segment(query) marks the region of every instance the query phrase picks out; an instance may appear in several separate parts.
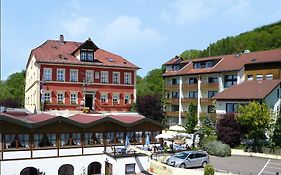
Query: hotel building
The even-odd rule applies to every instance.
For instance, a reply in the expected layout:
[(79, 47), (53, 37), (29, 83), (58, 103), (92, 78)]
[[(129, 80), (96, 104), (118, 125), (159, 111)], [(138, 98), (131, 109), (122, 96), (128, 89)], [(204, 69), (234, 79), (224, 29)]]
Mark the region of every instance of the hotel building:
[[(266, 80), (281, 79), (281, 49), (277, 49), (273, 50), (252, 52), (246, 51), (244, 53), (238, 54), (225, 55), (202, 58), (198, 58), (190, 60), (184, 60), (181, 58), (176, 56), (164, 64), (166, 71), (163, 75), (163, 77), (166, 83), (166, 88), (168, 103), (166, 110), (167, 120), (167, 124), (171, 125), (178, 124), (182, 124), (188, 110), (190, 103), (191, 103), (197, 106), (197, 117), (203, 114), (214, 113), (216, 112), (215, 101), (212, 97), (218, 93), (222, 92), (233, 85), (238, 84), (244, 81), (251, 80), (257, 81), (262, 80)], [(224, 104), (229, 106), (224, 107), (230, 112), (234, 112), (234, 105), (230, 106), (232, 104)]]

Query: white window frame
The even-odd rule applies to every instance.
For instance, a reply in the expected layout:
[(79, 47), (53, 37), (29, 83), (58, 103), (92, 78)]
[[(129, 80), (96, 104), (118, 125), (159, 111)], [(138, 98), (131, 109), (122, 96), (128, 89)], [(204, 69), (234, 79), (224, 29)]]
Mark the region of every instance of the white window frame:
[[(51, 103), (52, 99), (52, 95), (50, 91), (46, 91), (44, 95), (44, 102), (48, 102)], [(46, 94), (49, 94), (49, 101), (46, 100), (46, 96), (47, 98)]]
[(261, 74), (257, 74), (256, 76), (256, 80), (263, 80), (263, 75)]
[[(44, 72), (43, 75), (43, 79), (46, 81), (52, 81), (52, 68), (44, 68), (43, 71)], [(46, 77), (47, 71), (49, 71), (49, 77), (50, 75), (49, 80), (47, 77), (46, 79), (47, 75)]]
[(249, 81), (253, 80), (253, 75), (247, 75), (247, 80), (251, 80)]
[[(124, 104), (131, 104), (131, 94), (125, 94), (124, 97)], [(126, 98), (128, 101), (128, 103), (126, 103)]]
[[(120, 84), (120, 72), (113, 72), (112, 75), (112, 83), (115, 84)], [(115, 77), (115, 75), (116, 75), (116, 76)]]
[[(119, 104), (120, 102), (120, 94), (118, 93), (113, 93), (112, 97), (112, 101), (113, 105), (115, 104)], [(115, 100), (116, 99), (116, 103)], [(117, 97), (118, 98), (116, 98), (116, 97)]]
[(78, 96), (77, 92), (71, 92), (70, 95), (70, 104), (74, 104), (72, 102), (72, 97), (73, 99), (72, 95), (75, 95), (75, 104), (78, 104)]
[[(70, 82), (78, 82), (78, 69), (70, 69), (70, 80), (69, 80)], [(72, 77), (74, 77), (74, 76), (72, 76), (72, 73), (74, 73), (75, 72), (75, 74), (74, 74), (75, 75), (75, 81), (72, 80)], [(76, 75), (75, 75), (76, 74)]]
[(266, 80), (273, 80), (273, 74), (266, 74)]
[(94, 71), (92, 70), (86, 70), (85, 77), (86, 75), (86, 82), (89, 83), (93, 83), (94, 81)]
[[(100, 98), (101, 103), (108, 103), (108, 93), (101, 93)], [(103, 97), (104, 97), (105, 98), (103, 98)], [(104, 102), (103, 100), (104, 99)]]
[[(57, 81), (61, 82), (65, 82), (65, 69), (61, 68), (60, 68), (58, 69), (57, 70)], [(60, 76), (59, 78), (59, 71), (62, 71), (63, 72), (62, 76), (62, 80), (59, 80)]]
[(62, 94), (62, 101), (64, 105), (65, 103), (65, 92), (57, 92), (57, 101), (58, 105), (60, 101), (59, 100), (59, 94)]
[(108, 84), (108, 71), (101, 71), (101, 83), (106, 84)]
[(132, 85), (132, 73), (125, 72), (124, 75), (124, 84), (128, 85)]

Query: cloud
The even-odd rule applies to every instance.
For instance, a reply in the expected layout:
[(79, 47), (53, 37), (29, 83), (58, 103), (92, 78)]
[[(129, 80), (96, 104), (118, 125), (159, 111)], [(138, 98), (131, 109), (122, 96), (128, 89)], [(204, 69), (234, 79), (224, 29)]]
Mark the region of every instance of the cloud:
[(160, 35), (160, 33), (155, 30), (152, 29), (144, 26), (141, 20), (138, 18), (130, 16), (119, 16), (106, 26), (103, 35), (104, 41), (106, 45), (119, 45), (126, 46), (135, 45), (133, 46), (139, 45), (148, 44), (147, 45), (155, 43), (159, 43), (163, 42), (164, 38), (164, 37)]
[(88, 32), (89, 28), (90, 27), (93, 20), (93, 19), (89, 17), (85, 17), (75, 16), (77, 17), (73, 17), (73, 19), (65, 19), (61, 21), (61, 24), (62, 26), (70, 35), (75, 36), (84, 34)]
[(225, 16), (229, 16), (234, 17), (241, 12), (245, 13), (249, 12), (251, 4), (248, 0), (187, 0), (189, 1), (183, 0), (178, 0), (171, 4), (170, 3), (170, 8), (165, 10), (161, 11), (160, 15), (162, 20), (166, 22), (168, 19), (171, 23), (173, 20), (176, 24), (181, 25), (192, 24), (197, 22), (201, 22), (213, 18), (222, 18)]

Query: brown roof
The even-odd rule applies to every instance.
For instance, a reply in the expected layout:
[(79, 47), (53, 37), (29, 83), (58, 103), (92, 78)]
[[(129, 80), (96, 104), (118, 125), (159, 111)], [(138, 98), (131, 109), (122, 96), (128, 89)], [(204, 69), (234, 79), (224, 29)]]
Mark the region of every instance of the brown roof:
[(171, 59), (165, 63), (163, 64), (166, 65), (170, 65), (175, 64), (183, 60), (183, 59), (177, 56), (175, 56), (175, 57)]
[[(94, 53), (94, 57), (99, 61), (93, 62), (84, 62), (79, 60), (73, 55), (72, 55), (75, 50), (83, 43), (79, 42), (69, 41), (65, 41), (64, 44), (60, 44), (58, 40), (48, 40), (40, 46), (36, 48), (31, 51), (31, 55), (35, 56), (37, 62), (46, 63), (50, 63), (61, 64), (59, 63), (68, 64), (90, 65), (110, 66), (111, 67), (120, 67), (136, 69), (141, 69), (135, 65), (122, 57), (118, 55), (109, 52), (102, 49), (97, 49)], [(112, 61), (108, 60), (110, 59), (114, 60)]]
[[(184, 67), (178, 71), (172, 71), (166, 72), (162, 75), (165, 76), (185, 75), (194, 74), (199, 74), (212, 73), (230, 71), (238, 71), (242, 68), (247, 64), (259, 63), (274, 62), (281, 62), (281, 49), (276, 49), (274, 50), (260, 51), (248, 53), (244, 53), (238, 56), (236, 54), (217, 56), (203, 58), (199, 58), (190, 60), (188, 61), (192, 61), (189, 63)], [(215, 65), (211, 68), (193, 69), (193, 63), (196, 62), (201, 61), (214, 60), (215, 59), (220, 59), (220, 61)], [(182, 61), (182, 63), (187, 63), (186, 61)]]
[(263, 99), (269, 94), (270, 94), (273, 89), (281, 83), (281, 80), (250, 80), (242, 82), (240, 84), (234, 85), (212, 97), (212, 99), (221, 100), (256, 100)]

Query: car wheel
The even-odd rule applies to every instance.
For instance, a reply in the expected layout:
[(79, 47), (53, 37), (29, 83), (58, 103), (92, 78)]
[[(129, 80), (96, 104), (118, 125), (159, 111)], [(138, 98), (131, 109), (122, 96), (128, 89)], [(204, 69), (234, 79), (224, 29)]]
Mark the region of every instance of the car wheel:
[(186, 168), (186, 165), (183, 163), (182, 163), (178, 166), (181, 168)]
[(207, 162), (205, 160), (202, 164), (203, 169), (207, 164)]

